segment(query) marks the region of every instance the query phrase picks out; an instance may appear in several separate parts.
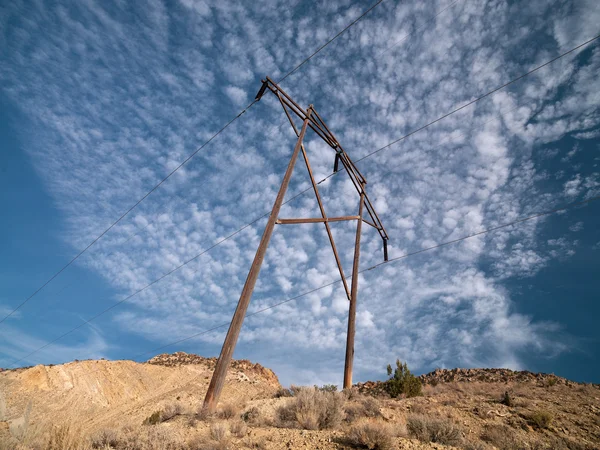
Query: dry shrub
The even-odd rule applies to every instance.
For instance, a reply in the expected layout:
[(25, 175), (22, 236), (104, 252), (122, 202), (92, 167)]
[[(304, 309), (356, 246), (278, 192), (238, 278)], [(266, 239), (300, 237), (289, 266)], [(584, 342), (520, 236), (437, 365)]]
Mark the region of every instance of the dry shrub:
[(523, 442), (518, 438), (513, 429), (505, 425), (493, 424), (486, 425), (482, 434), (481, 435), (481, 439), (495, 446), (500, 450), (511, 450), (523, 447)]
[(348, 401), (359, 399), (363, 397), (363, 393), (362, 395), (357, 388), (353, 387), (349, 389), (344, 389), (342, 392), (347, 400), (350, 400)]
[(480, 441), (476, 441), (470, 440), (464, 443), (461, 448), (464, 450), (494, 450), (494, 447), (492, 447), (484, 442)]
[(185, 448), (183, 441), (176, 432), (169, 428), (161, 427), (140, 427), (136, 428), (124, 428), (118, 432), (116, 437), (117, 442), (114, 448), (118, 449), (153, 450), (181, 450)]
[(379, 402), (373, 398), (369, 397), (360, 397), (357, 402), (349, 405), (346, 405), (345, 409), (346, 415), (346, 421), (353, 422), (361, 418), (375, 418), (381, 416)]
[(393, 433), (388, 425), (380, 421), (371, 421), (365, 420), (354, 425), (346, 435), (346, 440), (348, 444), (359, 448), (367, 448), (371, 450), (387, 450), (393, 448)]
[(546, 429), (552, 424), (553, 417), (551, 413), (545, 410), (539, 410), (534, 412), (529, 416), (529, 420), (532, 425), (533, 426), (539, 429)]
[(231, 419), (239, 415), (240, 408), (236, 405), (232, 403), (229, 403), (222, 406), (218, 409), (217, 415), (220, 419), (227, 420)]
[(438, 443), (446, 445), (459, 445), (462, 441), (462, 433), (460, 428), (453, 422), (445, 419), (433, 418), (416, 414), (410, 414), (407, 419), (407, 427), (410, 435), (423, 442), (427, 442)]
[(259, 422), (260, 416), (260, 412), (258, 408), (256, 407), (251, 407), (243, 413), (241, 415), (242, 420), (247, 423), (253, 425), (258, 424)]
[(206, 436), (196, 436), (188, 441), (186, 449), (189, 450), (227, 450), (231, 449), (229, 441), (225, 439), (221, 441), (216, 441)]
[(274, 398), (281, 398), (292, 397), (293, 395), (290, 389), (282, 387), (280, 387), (274, 394)]
[(214, 418), (215, 414), (209, 411), (210, 410), (202, 405), (198, 408), (198, 409), (195, 416), (197, 420), (204, 421)]
[(210, 435), (213, 440), (219, 442), (225, 441), (228, 436), (228, 432), (227, 425), (222, 422), (216, 422), (210, 425)]
[(48, 438), (44, 447), (45, 450), (84, 450), (90, 447), (79, 431), (73, 429), (68, 425), (54, 426), (50, 431)]
[(231, 422), (230, 425), (230, 432), (235, 436), (239, 438), (241, 438), (245, 436), (247, 431), (247, 426), (245, 422), (239, 419), (236, 420)]
[(181, 404), (177, 403), (169, 403), (164, 406), (161, 412), (160, 417), (160, 421), (163, 422), (169, 420), (174, 417), (183, 414), (183, 408)]
[(246, 443), (246, 447), (257, 450), (268, 450), (269, 446), (268, 443), (264, 437), (262, 438), (258, 438)]
[(103, 449), (107, 447), (112, 448), (116, 448), (119, 442), (118, 434), (115, 430), (107, 429), (103, 429), (93, 435), (91, 439), (91, 443), (93, 448), (98, 448)]
[(302, 428), (311, 430), (335, 428), (340, 425), (344, 415), (343, 409), (345, 400), (341, 393), (333, 392), (327, 392), (312, 388), (305, 388), (298, 391), (294, 399), (290, 401), (287, 405), (280, 407), (277, 412), (277, 425), (281, 427), (297, 427), (298, 425)]

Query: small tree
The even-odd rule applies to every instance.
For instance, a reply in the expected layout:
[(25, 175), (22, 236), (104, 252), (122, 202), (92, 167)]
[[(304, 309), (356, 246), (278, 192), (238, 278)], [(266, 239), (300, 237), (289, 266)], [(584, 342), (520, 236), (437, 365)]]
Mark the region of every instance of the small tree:
[(396, 367), (393, 371), (391, 364), (387, 366), (387, 375), (390, 377), (385, 384), (386, 391), (387, 391), (393, 399), (403, 394), (407, 397), (413, 397), (421, 395), (422, 391), (421, 381), (411, 373), (407, 366), (406, 361), (403, 365), (398, 359), (396, 362)]

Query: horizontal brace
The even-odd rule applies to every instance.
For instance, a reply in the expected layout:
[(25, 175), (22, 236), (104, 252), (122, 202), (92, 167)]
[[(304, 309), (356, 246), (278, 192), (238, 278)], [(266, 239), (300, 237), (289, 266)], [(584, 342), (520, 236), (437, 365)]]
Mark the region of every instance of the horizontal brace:
[(318, 223), (335, 222), (344, 221), (357, 220), (361, 218), (358, 216), (342, 216), (344, 217), (321, 218), (310, 218), (288, 219), (277, 219), (276, 224), (293, 224), (314, 223)]
[(363, 217), (362, 221), (367, 224), (379, 230), (380, 228), (373, 223), (364, 218)]

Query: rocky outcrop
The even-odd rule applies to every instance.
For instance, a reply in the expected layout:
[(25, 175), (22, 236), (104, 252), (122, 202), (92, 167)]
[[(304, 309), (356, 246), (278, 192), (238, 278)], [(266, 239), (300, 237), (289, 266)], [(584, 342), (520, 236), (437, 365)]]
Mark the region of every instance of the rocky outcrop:
[(486, 368), (464, 369), (456, 368), (454, 369), (437, 369), (429, 373), (419, 376), (420, 380), (425, 384), (432, 384), (454, 382), (484, 382), (497, 383), (520, 382), (527, 382), (545, 385), (550, 385), (559, 384), (563, 385), (578, 384), (571, 381), (553, 374), (535, 373), (528, 371), (514, 371), (509, 369), (495, 368), (490, 369)]
[[(461, 382), (466, 383), (472, 382), (501, 383), (517, 382), (522, 383), (531, 383), (540, 386), (565, 385), (568, 386), (581, 384), (552, 374), (538, 373), (527, 371), (515, 371), (508, 369), (496, 369), (480, 368), (468, 369), (457, 368), (453, 369), (437, 369), (429, 373), (418, 376), (423, 384), (434, 385), (445, 383)], [(361, 393), (373, 395), (387, 395), (383, 381), (366, 381), (368, 382), (355, 384), (354, 387)], [(598, 384), (593, 386), (600, 387)]]
[[(154, 357), (147, 361), (148, 364), (161, 365), (161, 366), (174, 367), (186, 365), (203, 365), (212, 370), (216, 367), (217, 357), (206, 358), (195, 354), (191, 354), (183, 352), (176, 352), (172, 354), (161, 354)], [(248, 360), (232, 360), (231, 367), (234, 371), (242, 372), (246, 375), (254, 375), (259, 377), (270, 384), (279, 386), (279, 380), (273, 371), (257, 363), (253, 363)]]

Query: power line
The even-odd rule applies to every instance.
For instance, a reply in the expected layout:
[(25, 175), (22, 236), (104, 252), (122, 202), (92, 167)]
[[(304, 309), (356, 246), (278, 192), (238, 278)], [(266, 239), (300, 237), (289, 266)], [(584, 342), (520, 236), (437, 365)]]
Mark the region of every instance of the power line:
[[(239, 233), (268, 215), (269, 211), (234, 232), (208, 248), (148, 284), (142, 288), (97, 314), (90, 319), (75, 327), (52, 341), (47, 343), (26, 356), (14, 362), (13, 365), (25, 359), (75, 331), (128, 300), (139, 293), (142, 292), (191, 262)], [(383, 150), (388, 148), (392, 145), (403, 140), (412, 135), (429, 127), (429, 126), (442, 120), (472, 104), (487, 97), (493, 93), (498, 91), (531, 74), (553, 62), (598, 39), (599, 35), (581, 44), (526, 73), (496, 88), (468, 103), (434, 120), (423, 126), (418, 128), (382, 147), (368, 154), (356, 162), (361, 161)], [(308, 187), (284, 203), (285, 205), (312, 189), (312, 187)], [(334, 175), (335, 171), (317, 183), (320, 184)]]
[[(0, 321), (0, 325), (11, 316), (56, 278), (107, 233), (156, 190), (176, 172), (194, 157), (199, 152), (210, 143), (253, 106), (258, 100), (255, 99), (200, 146), (158, 183), (152, 188), (124, 213), (90, 243), (57, 272), (28, 297), (4, 317)], [(384, 0), (380, 0), (337, 34), (288, 72), (280, 81), (281, 82), (295, 72), (326, 47), (359, 21)]]
[(376, 7), (381, 4), (383, 0), (379, 0), (362, 14), (333, 37), (321, 46), (289, 72), (278, 81), (277, 80), (277, 84), (281, 84), (284, 80), (290, 76), (299, 69), (313, 57), (327, 46), (334, 41), (339, 37), (346, 31), (357, 23), (365, 16)]
[(550, 60), (500, 86), (455, 109), (436, 119), (421, 127), (414, 130), (395, 140), (376, 150), (357, 160), (356, 162), (359, 162), (387, 148), (436, 123), (489, 96), (528, 76), (571, 53), (583, 47), (600, 38), (600, 34), (586, 41)]
[[(528, 221), (569, 209), (584, 205), (600, 199), (600, 195), (580, 201), (570, 203), (564, 206), (541, 212), (519, 219), (464, 236), (416, 251), (404, 254), (390, 259), (386, 262), (380, 263), (365, 269), (360, 270), (358, 274), (377, 269), (382, 266), (390, 264), (416, 255), (460, 242), (469, 239)], [(341, 280), (336, 280), (282, 301), (270, 305), (248, 314), (246, 314), (245, 318), (251, 317), (266, 311), (296, 300), (341, 282)], [(148, 351), (134, 355), (132, 359), (162, 350), (166, 348), (209, 333), (218, 329), (230, 325), (230, 321), (213, 327), (166, 344)], [(352, 278), (349, 275), (347, 279)]]
[[(558, 208), (537, 213), (517, 220), (493, 227), (465, 236), (416, 251), (404, 254), (390, 259), (386, 262), (383, 262), (359, 271), (359, 274), (376, 269), (384, 265), (390, 264), (397, 261), (429, 251), (453, 244), (472, 238), (538, 218), (576, 207), (584, 205), (600, 199), (600, 195), (578, 202), (573, 202)], [(245, 318), (253, 316), (282, 305), (296, 300), (300, 298), (331, 286), (341, 282), (341, 280), (336, 280), (279, 302), (268, 306), (246, 315)], [(168, 347), (194, 338), (208, 333), (215, 330), (229, 325), (230, 321), (192, 335), (164, 345), (143, 353), (134, 356), (134, 358), (158, 351)], [(352, 278), (349, 275), (347, 279)]]

